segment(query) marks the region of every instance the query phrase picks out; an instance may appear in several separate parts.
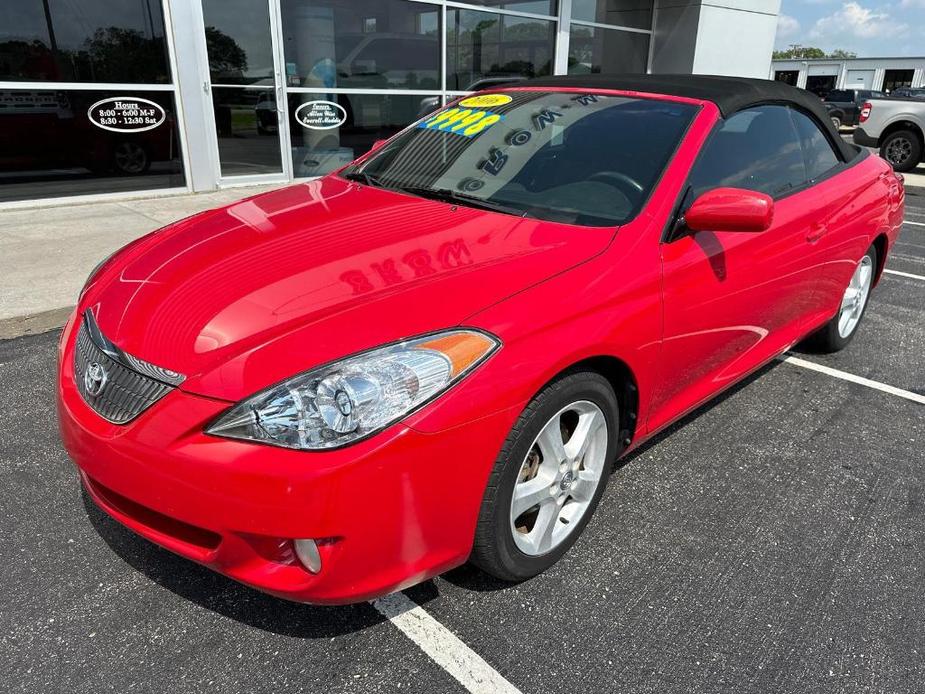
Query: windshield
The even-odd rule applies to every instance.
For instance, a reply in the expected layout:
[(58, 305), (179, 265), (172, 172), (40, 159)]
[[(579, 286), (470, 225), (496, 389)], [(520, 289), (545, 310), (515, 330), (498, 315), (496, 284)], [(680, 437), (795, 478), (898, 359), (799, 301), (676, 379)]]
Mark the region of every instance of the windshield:
[(468, 97), (423, 119), (361, 165), (348, 167), (341, 175), (371, 185), (403, 190), (412, 194), (529, 217), (592, 226), (611, 226), (625, 223), (639, 212), (686, 131), (697, 107), (677, 102), (604, 95), (530, 91), (514, 91)]

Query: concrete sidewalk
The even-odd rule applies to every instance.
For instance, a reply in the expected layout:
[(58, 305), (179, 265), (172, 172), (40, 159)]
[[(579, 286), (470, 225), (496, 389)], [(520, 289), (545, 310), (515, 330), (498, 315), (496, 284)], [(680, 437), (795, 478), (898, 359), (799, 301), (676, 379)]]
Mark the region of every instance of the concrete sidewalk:
[(41, 332), (62, 325), (89, 273), (99, 261), (130, 241), (174, 221), (278, 186), (228, 188), (217, 192), (99, 202), (0, 210), (0, 339)]
[[(48, 330), (63, 325), (89, 273), (99, 261), (126, 243), (148, 232), (197, 212), (228, 203), (277, 186), (262, 186), (230, 189), (207, 193), (101, 202), (4, 210), (0, 211), (0, 340)], [(925, 165), (912, 174), (905, 174), (908, 194), (925, 195)]]
[(919, 195), (925, 195), (925, 165), (920, 165), (915, 171), (908, 173), (902, 175), (905, 176), (907, 193)]

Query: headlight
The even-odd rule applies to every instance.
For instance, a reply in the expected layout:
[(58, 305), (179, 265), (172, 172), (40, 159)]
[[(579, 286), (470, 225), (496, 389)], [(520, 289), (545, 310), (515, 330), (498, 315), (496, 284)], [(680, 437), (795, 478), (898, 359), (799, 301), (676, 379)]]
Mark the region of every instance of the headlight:
[(240, 402), (205, 430), (209, 434), (270, 444), (293, 449), (320, 450), (344, 446), (376, 433), (406, 416), (443, 392), (491, 355), (501, 344), (496, 338), (474, 330), (451, 330), (437, 334), (414, 339), (375, 349), (305, 372)]

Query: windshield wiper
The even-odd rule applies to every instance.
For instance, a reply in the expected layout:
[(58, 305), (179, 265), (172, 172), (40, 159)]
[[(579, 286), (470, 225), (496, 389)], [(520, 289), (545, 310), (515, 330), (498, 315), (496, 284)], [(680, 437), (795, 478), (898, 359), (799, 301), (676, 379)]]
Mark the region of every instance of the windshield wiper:
[(341, 174), (342, 178), (353, 181), (358, 181), (372, 187), (386, 187), (380, 180), (378, 177), (360, 170), (355, 170), (348, 173)]
[(520, 217), (527, 217), (527, 210), (447, 189), (416, 186), (401, 185), (396, 187), (397, 190), (426, 198), (507, 214)]

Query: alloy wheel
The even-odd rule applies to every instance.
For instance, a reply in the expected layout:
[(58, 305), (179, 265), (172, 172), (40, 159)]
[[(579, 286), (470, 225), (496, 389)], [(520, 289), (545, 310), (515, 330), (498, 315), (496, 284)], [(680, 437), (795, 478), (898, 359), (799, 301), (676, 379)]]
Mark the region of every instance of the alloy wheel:
[(913, 145), (911, 141), (904, 137), (898, 137), (889, 142), (886, 148), (886, 156), (889, 162), (894, 165), (903, 165), (912, 155), (913, 149)]
[(608, 435), (606, 418), (599, 406), (583, 399), (568, 405), (547, 421), (534, 441), (521, 466), (512, 496), (510, 515), (510, 527), (516, 545), (524, 554), (535, 556), (546, 554), (560, 545), (578, 525), (591, 503), (600, 484), (607, 457)]
[(838, 331), (841, 338), (846, 338), (854, 332), (861, 318), (869, 295), (873, 277), (873, 263), (870, 255), (865, 255), (859, 263), (849, 283), (842, 300), (838, 321)]

